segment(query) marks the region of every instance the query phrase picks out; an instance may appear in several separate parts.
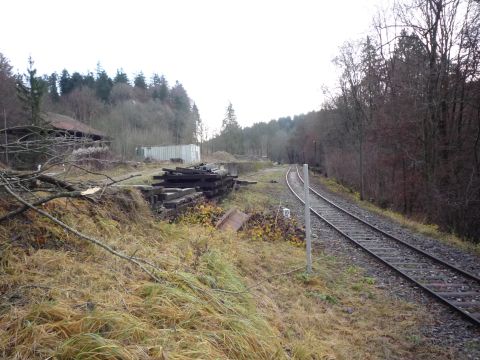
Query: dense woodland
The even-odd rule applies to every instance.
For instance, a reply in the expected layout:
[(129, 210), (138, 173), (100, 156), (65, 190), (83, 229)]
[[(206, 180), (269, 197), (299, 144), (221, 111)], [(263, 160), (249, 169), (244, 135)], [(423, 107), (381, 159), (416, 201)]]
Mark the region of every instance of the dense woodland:
[(153, 74), (149, 80), (141, 71), (131, 79), (123, 70), (118, 70), (112, 79), (99, 64), (95, 72), (80, 73), (76, 71), (70, 74), (68, 70), (41, 76), (37, 74), (33, 60), (29, 58), (28, 67), (24, 75), (12, 73), (12, 67), (5, 55), (0, 54), (0, 111), (2, 111), (2, 121), (6, 118), (7, 128), (16, 125), (35, 124), (42, 120), (42, 113), (53, 112), (70, 116), (104, 132), (113, 139), (112, 149), (126, 159), (135, 155), (135, 147), (139, 145), (180, 144), (196, 142), (203, 136), (203, 126), (197, 106), (191, 100), (182, 84), (177, 82), (171, 87), (164, 75)]
[[(359, 191), (362, 198), (371, 199), (381, 205), (442, 224), (448, 229), (476, 241), (480, 238), (480, 4), (475, 1), (414, 0), (397, 4), (389, 14), (380, 14), (375, 20), (375, 28), (371, 35), (358, 41), (344, 43), (334, 61), (341, 73), (337, 89), (329, 89), (329, 99), (320, 111), (289, 118), (284, 118), (243, 129), (240, 134), (229, 131), (222, 133), (210, 144), (214, 149), (228, 144), (233, 151), (246, 154), (266, 155), (272, 159), (284, 162), (306, 162), (320, 167), (324, 173)], [(230, 141), (236, 138), (240, 139), (234, 146)]]

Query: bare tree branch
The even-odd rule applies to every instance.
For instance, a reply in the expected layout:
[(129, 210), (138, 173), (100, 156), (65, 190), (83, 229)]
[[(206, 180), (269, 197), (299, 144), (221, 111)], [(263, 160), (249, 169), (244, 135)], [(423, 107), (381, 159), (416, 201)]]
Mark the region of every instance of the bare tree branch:
[[(66, 192), (56, 193), (46, 197), (40, 199), (36, 201), (31, 203), (34, 206), (38, 206), (58, 198), (75, 198), (83, 196), (81, 191), (72, 191), (70, 192)], [(0, 217), (0, 223), (7, 220), (11, 219), (16, 216), (30, 209), (30, 207), (24, 204), (23, 206)]]
[[(102, 248), (112, 254), (136, 265), (144, 272), (153, 280), (157, 282), (163, 282), (159, 277), (142, 265), (138, 258), (131, 257), (113, 249), (113, 248), (99, 240), (92, 237), (84, 234), (73, 228), (46, 212), (34, 206), (26, 201), (12, 190), (9, 185), (3, 185), (6, 191), (21, 203), (29, 208), (46, 217), (53, 222), (64, 229), (89, 242)], [(153, 264), (148, 264), (153, 268), (158, 271), (163, 271), (157, 267), (154, 267)], [(142, 262), (146, 262), (146, 260), (142, 260)]]

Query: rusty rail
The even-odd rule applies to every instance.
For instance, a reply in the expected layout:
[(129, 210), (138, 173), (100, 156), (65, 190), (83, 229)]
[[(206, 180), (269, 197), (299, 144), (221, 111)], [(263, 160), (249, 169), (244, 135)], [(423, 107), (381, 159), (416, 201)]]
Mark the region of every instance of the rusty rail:
[[(480, 278), (474, 274), (461, 269), (400, 239), (351, 213), (336, 204), (310, 187), (310, 191), (327, 206), (323, 208), (323, 215), (312, 207), (310, 209), (312, 213), (350, 241), (419, 287), (430, 295), (458, 312), (465, 318), (478, 326), (480, 325), (480, 312), (469, 312), (471, 308), (480, 308), (479, 296), (480, 298)], [(445, 281), (441, 283), (425, 283), (420, 280), (425, 273), (432, 274), (439, 274)], [(291, 192), (303, 203), (302, 199), (294, 190), (288, 178), (292, 168), (289, 168), (285, 177), (287, 185)], [(390, 250), (401, 252), (408, 255), (393, 255)], [(409, 256), (418, 259), (413, 263), (406, 261)], [(371, 230), (360, 236), (362, 227)], [(296, 167), (296, 175), (303, 184), (302, 179)], [(414, 265), (410, 268), (401, 267), (402, 265)], [(471, 300), (465, 300), (476, 296), (478, 298)], [(451, 290), (460, 287), (460, 291)], [(420, 265), (425, 265), (425, 267), (416, 268)], [(437, 287), (441, 288), (435, 291)]]

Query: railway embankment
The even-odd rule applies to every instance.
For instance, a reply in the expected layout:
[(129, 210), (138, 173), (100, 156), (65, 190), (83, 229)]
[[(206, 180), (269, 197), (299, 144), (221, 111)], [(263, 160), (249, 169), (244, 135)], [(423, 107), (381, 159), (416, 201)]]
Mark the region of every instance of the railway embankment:
[[(312, 275), (303, 272), (305, 253), (300, 241), (288, 241), (276, 231), (276, 218), (280, 206), (289, 208), (301, 221), (301, 207), (283, 183), (286, 167), (273, 167), (253, 174), (257, 184), (235, 191), (218, 204), (207, 204), (172, 222), (158, 220), (138, 191), (134, 189), (120, 190), (117, 195), (93, 202), (82, 199), (54, 200), (42, 209), (68, 225), (124, 254), (138, 263), (120, 258), (60, 227), (41, 214), (28, 211), (0, 226), (0, 355), (7, 359), (81, 358), (96, 359), (314, 359), (432, 359), (474, 358), (477, 342), (465, 334), (462, 344), (453, 341), (458, 334), (432, 331), (442, 327), (431, 303), (402, 295), (382, 277), (358, 261), (362, 253), (332, 251), (329, 244), (342, 240), (320, 224), (314, 223), (317, 240)], [(224, 232), (214, 229), (212, 220), (233, 206), (266, 221), (246, 231)], [(2, 196), (0, 207), (4, 212), (13, 209), (13, 200)], [(148, 268), (154, 276), (147, 274), (137, 263)], [(405, 292), (416, 292), (404, 283)]]
[[(450, 343), (463, 350), (472, 348), (471, 343), (475, 344), (478, 337), (479, 308), (478, 259), (475, 255), (458, 248), (450, 246), (432, 238), (425, 240), (423, 235), (404, 228), (372, 212), (358, 206), (354, 201), (324, 187), (312, 176), (314, 184), (310, 193), (312, 208), (319, 216), (314, 223), (315, 233), (320, 240), (316, 243), (324, 251), (344, 259), (347, 263), (356, 264), (364, 269), (395, 296), (415, 303), (427, 305), (429, 309), (438, 319), (438, 325), (424, 325), (425, 334), (431, 334), (435, 343), (443, 344)], [(293, 170), (286, 179), (292, 189), (303, 199), (303, 183), (297, 172)], [(463, 353), (466, 358), (478, 358), (478, 352), (474, 355)], [(458, 317), (453, 316), (448, 308), (456, 310)], [(461, 316), (470, 322), (464, 323)], [(360, 223), (365, 220), (368, 224)]]

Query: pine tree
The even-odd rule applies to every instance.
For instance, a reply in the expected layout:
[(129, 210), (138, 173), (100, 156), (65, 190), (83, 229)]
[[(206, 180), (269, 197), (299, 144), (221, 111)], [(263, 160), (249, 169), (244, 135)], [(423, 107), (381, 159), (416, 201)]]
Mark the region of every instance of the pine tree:
[(195, 124), (195, 138), (196, 142), (200, 144), (200, 146), (202, 145), (204, 134), (204, 126), (201, 118), (199, 112), (197, 105), (194, 103), (192, 107), (192, 114)]
[(26, 82), (26, 84), (22, 81), (22, 77), (20, 77), (17, 82), (17, 94), (24, 105), (24, 109), (27, 111), (30, 123), (36, 126), (43, 126), (44, 121), (41, 115), (41, 100), (46, 88), (46, 84), (41, 78), (36, 76), (37, 70), (33, 67), (34, 63), (31, 57), (28, 58), (29, 66), (27, 70), (27, 74), (23, 76)]
[(74, 72), (71, 76), (70, 80), (72, 88), (72, 91), (76, 89), (78, 89), (82, 87), (84, 82), (83, 76), (78, 72)]
[(163, 102), (168, 98), (169, 94), (168, 82), (163, 74), (160, 78), (160, 81), (158, 93), (158, 99)]
[(168, 83), (164, 76), (163, 75), (159, 76), (159, 75), (155, 73), (152, 77), (152, 87), (153, 89), (152, 94), (152, 98), (155, 100), (159, 100), (163, 102), (167, 99), (169, 94)]
[(177, 80), (175, 85), (171, 90), (170, 94), (171, 102), (174, 108), (181, 111), (190, 111), (190, 100), (186, 91), (182, 84), (178, 81)]
[(113, 86), (113, 82), (106, 72), (106, 71), (101, 68), (100, 64), (97, 64), (97, 75), (95, 83), (96, 93), (98, 98), (106, 103), (110, 101), (110, 94)]
[(134, 79), (134, 86), (141, 89), (145, 90), (147, 87), (146, 80), (144, 75), (143, 72), (141, 72), (137, 74)]
[(159, 87), (161, 83), (161, 77), (156, 73), (155, 73), (152, 75), (151, 84), (153, 87)]
[(233, 106), (231, 102), (230, 101), (226, 111), (225, 117), (222, 121), (222, 130), (225, 130), (229, 128), (239, 127), (238, 124), (235, 112), (233, 108)]
[(190, 99), (182, 84), (177, 81), (175, 86), (171, 89), (169, 101), (174, 113), (174, 117), (171, 128), (175, 140), (175, 144), (181, 144), (183, 141), (188, 143), (193, 140), (195, 125), (191, 115)]
[(53, 102), (58, 102), (60, 98), (57, 85), (58, 79), (58, 74), (55, 72), (48, 77), (48, 90), (50, 98)]
[(222, 127), (221, 136), (223, 137), (225, 145), (225, 151), (232, 153), (241, 153), (243, 145), (242, 138), (242, 131), (238, 123), (236, 115), (233, 106), (231, 102), (229, 102), (224, 119), (222, 121)]
[(115, 77), (113, 81), (115, 85), (116, 84), (122, 83), (125, 84), (129, 84), (129, 80), (127, 74), (122, 70), (124, 69), (117, 69), (117, 72)]
[(67, 70), (63, 68), (61, 75), (59, 85), (60, 83), (60, 91), (62, 96), (66, 95), (72, 91), (73, 89), (73, 84), (71, 83), (71, 79), (69, 74)]
[(91, 89), (95, 89), (95, 77), (93, 73), (92, 72), (88, 72), (87, 74), (83, 76), (83, 85), (88, 87)]

